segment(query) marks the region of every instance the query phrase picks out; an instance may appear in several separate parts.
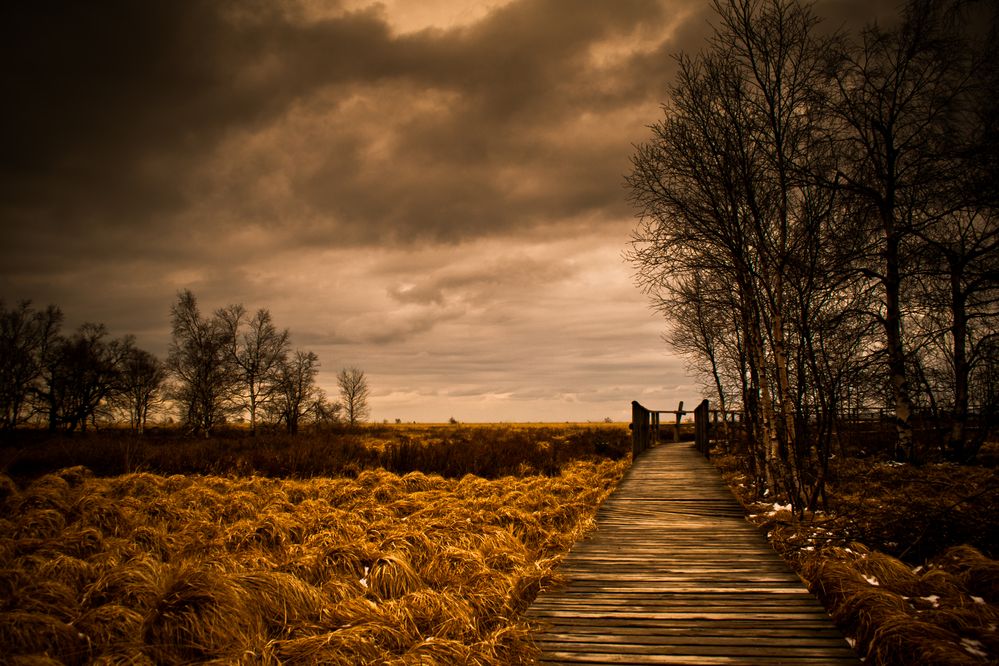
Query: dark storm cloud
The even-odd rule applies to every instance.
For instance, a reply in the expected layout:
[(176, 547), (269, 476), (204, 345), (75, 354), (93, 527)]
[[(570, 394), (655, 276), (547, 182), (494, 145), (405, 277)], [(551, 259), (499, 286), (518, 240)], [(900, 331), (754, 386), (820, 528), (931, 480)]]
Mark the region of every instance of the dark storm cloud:
[(877, 24), (883, 28), (889, 28), (897, 23), (900, 15), (900, 9), (903, 3), (898, 0), (825, 0), (816, 6), (817, 13), (823, 20), (825, 27), (831, 30), (842, 29), (853, 33), (867, 25)]
[[(5, 6), (2, 32), (3, 84), (7, 102), (0, 111), (4, 151), (0, 172), (0, 215), (7, 230), (4, 257), (14, 262), (24, 247), (46, 248), (64, 262), (92, 254), (111, 257), (127, 248), (173, 260), (166, 249), (184, 241), (193, 226), (210, 242), (212, 230), (224, 236), (235, 227), (258, 226), (270, 232), (269, 245), (455, 241), (562, 222), (576, 224), (599, 217), (630, 215), (619, 187), (630, 145), (652, 119), (672, 72), (672, 52), (696, 50), (707, 32), (707, 4), (696, 0), (630, 0), (585, 4), (572, 0), (519, 0), (503, 6), (470, 25), (397, 34), (379, 6), (352, 12), (327, 12), (328, 19), (313, 20), (294, 3), (148, 0), (110, 0), (102, 3), (28, 2)], [(858, 14), (859, 0), (827, 0), (822, 10), (834, 23)], [(297, 140), (307, 144), (283, 162), (277, 157)], [(278, 194), (260, 185), (278, 178), (286, 182)], [(287, 120), (301, 116), (313, 119), (308, 129)], [(273, 132), (271, 144), (258, 138)], [(307, 152), (311, 163), (295, 159)]]
[[(105, 254), (121, 246), (115, 228), (138, 227), (167, 244), (180, 241), (191, 222), (184, 216), (210, 193), (221, 211), (239, 211), (239, 224), (270, 224), (297, 238), (335, 239), (339, 242), (381, 242), (419, 238), (452, 240), (605, 210), (625, 212), (619, 197), (622, 145), (595, 142), (595, 127), (576, 137), (559, 134), (560, 127), (586, 114), (607, 114), (649, 97), (660, 85), (642, 66), (649, 53), (636, 54), (599, 71), (587, 59), (593, 45), (657, 30), (665, 52), (669, 44), (661, 30), (683, 5), (643, 0), (583, 4), (566, 0), (524, 0), (506, 5), (472, 26), (395, 35), (385, 17), (373, 8), (311, 23), (285, 3), (124, 1), (96, 3), (54, 2), (19, 3), (4, 10), (4, 80), (2, 192), (4, 225), (20, 228), (7, 247), (35, 244), (60, 248), (69, 236), (83, 236)], [(214, 181), (202, 166), (228, 138), (250, 139), (299, 106), (330, 119), (321, 136), (310, 137), (319, 165), (289, 175), (289, 197), (300, 206), (294, 217), (311, 220), (308, 229), (284, 221), (289, 201), (269, 202), (256, 188), (266, 172), (287, 168), (266, 155), (231, 169), (226, 178)], [(366, 167), (374, 136), (395, 135), (390, 158)], [(339, 112), (360, 96), (375, 108), (374, 118), (344, 115)], [(441, 107), (412, 115), (426, 95), (440, 97)], [(603, 127), (626, 144), (629, 134)], [(379, 123), (363, 133), (365, 121)]]
[[(635, 125), (614, 114), (657, 99), (661, 79), (647, 75), (650, 59), (670, 69), (668, 51), (678, 46), (663, 29), (675, 12), (687, 12), (682, 5), (642, 1), (601, 4), (550, 1), (512, 3), (471, 27), (444, 32), (427, 31), (403, 39), (398, 47), (405, 55), (398, 80), (380, 90), (366, 91), (390, 113), (374, 120), (392, 140), (391, 160), (364, 160), (365, 143), (344, 146), (351, 159), (332, 151), (322, 167), (296, 189), (300, 196), (348, 227), (343, 233), (390, 241), (417, 238), (451, 242), (476, 236), (597, 215), (629, 216), (619, 189), (630, 141), (635, 137)], [(638, 51), (605, 65), (593, 61), (600, 46), (610, 40), (638, 40), (649, 25), (658, 31), (651, 51)], [(427, 112), (410, 115), (413, 99), (437, 100)]]

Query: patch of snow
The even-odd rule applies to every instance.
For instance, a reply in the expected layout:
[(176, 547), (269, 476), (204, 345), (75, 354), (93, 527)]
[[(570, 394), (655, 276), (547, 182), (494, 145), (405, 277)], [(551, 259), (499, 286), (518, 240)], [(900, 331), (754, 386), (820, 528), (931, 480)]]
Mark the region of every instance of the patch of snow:
[(971, 599), (977, 604), (985, 605), (986, 603), (984, 599), (984, 598), (977, 596), (971, 595)]
[(961, 640), (961, 644), (964, 649), (971, 654), (977, 657), (987, 657), (988, 653), (982, 649), (984, 646), (980, 641), (964, 637)]
[(767, 515), (772, 515), (778, 512), (783, 511), (791, 511), (792, 507), (790, 504), (783, 505), (775, 502), (772, 506), (772, 510)]
[(918, 574), (919, 573), (923, 570), (923, 565), (919, 565), (912, 569), (912, 573), (914, 574)]
[(937, 595), (928, 595), (930, 596), (920, 597), (922, 600), (930, 602), (934, 608), (939, 608), (939, 601), (940, 597)]
[(864, 578), (870, 585), (875, 586), (879, 586), (880, 584), (876, 577), (872, 576), (863, 576)]
[(845, 637), (845, 639), (848, 644), (851, 648), (855, 648), (857, 642), (855, 638), (851, 637), (847, 636), (849, 637)]
[(802, 550), (807, 551), (813, 551), (815, 550), (814, 546), (805, 546), (807, 547), (803, 547)]
[(363, 577), (359, 579), (359, 583), (365, 588), (369, 587), (368, 586), (368, 583), (366, 577)]

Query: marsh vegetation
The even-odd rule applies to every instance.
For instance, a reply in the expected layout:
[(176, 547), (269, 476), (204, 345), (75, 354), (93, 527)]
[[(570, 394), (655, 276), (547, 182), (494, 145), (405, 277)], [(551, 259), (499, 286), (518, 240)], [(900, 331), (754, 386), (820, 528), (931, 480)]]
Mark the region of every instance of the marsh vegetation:
[[(554, 582), (559, 558), (592, 527), (594, 511), (627, 468), (627, 430), (619, 425), (566, 427), (386, 427), (357, 433), (338, 449), (342, 466), (331, 476), (311, 475), (312, 469), (280, 466), (275, 459), (294, 460), (311, 441), (307, 437), (262, 445), (271, 450), (258, 458), (234, 445), (229, 459), (203, 455), (214, 445), (199, 438), (149, 445), (180, 448), (172, 457), (144, 457), (143, 470), (101, 477), (82, 465), (0, 479), (0, 644), (11, 663), (331, 663), (457, 663), (506, 664), (527, 662), (534, 653), (522, 614), (541, 588)], [(317, 439), (311, 460), (317, 462), (334, 445)], [(437, 468), (441, 473), (387, 471), (394, 466)], [(157, 461), (169, 466), (184, 459), (184, 473), (150, 467)], [(71, 439), (83, 451), (101, 437)], [(458, 464), (478, 465), (483, 476), (459, 471)], [(474, 460), (489, 451), (492, 463)], [(623, 455), (607, 457), (616, 445)], [(241, 442), (262, 443), (243, 434)]]

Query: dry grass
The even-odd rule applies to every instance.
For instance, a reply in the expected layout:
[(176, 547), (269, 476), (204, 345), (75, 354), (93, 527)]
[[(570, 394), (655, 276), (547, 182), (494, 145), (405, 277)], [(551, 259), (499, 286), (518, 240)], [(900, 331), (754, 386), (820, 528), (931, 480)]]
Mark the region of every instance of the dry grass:
[(853, 544), (847, 548), (829, 547), (801, 559), (801, 572), (845, 633), (856, 641), (858, 651), (869, 663), (886, 665), (927, 664), (970, 664), (995, 663), (999, 654), (999, 608), (982, 596), (994, 591), (994, 578), (969, 576), (968, 572), (996, 571), (999, 564), (966, 545), (950, 549), (926, 567), (911, 568), (895, 558)]
[(766, 531), (774, 547), (805, 580), (867, 663), (888, 666), (907, 666), (914, 664), (953, 665), (999, 663), (999, 563), (982, 552), (994, 553), (999, 535), (994, 526), (999, 504), (999, 473), (993, 468), (943, 464), (913, 466), (871, 459), (838, 461), (831, 471), (829, 511), (795, 516), (778, 502), (755, 502), (733, 458), (719, 455), (716, 461), (750, 514), (750, 520)]
[(542, 588), (555, 580), (554, 568), (568, 547), (590, 527), (595, 509), (618, 480), (627, 462), (567, 462), (558, 476), (450, 479), (416, 472), (399, 475), (380, 470), (364, 470), (354, 478), (279, 480), (261, 477), (165, 476), (144, 473), (101, 479), (77, 468), (43, 476), (22, 489), (0, 475), (0, 603), (0, 652), (9, 663), (125, 664), (238, 663), (517, 664), (533, 656), (528, 630), (520, 615)]

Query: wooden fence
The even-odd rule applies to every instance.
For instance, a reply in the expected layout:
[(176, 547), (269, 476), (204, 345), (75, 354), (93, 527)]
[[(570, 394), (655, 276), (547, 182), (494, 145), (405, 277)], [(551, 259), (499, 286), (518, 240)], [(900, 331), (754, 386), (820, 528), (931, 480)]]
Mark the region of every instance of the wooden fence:
[[(673, 415), (671, 426), (673, 442), (680, 442), (682, 418), (690, 412), (684, 410), (682, 400), (676, 410), (651, 410), (633, 400), (631, 428), (632, 432), (633, 458), (661, 441), (664, 428), (669, 428), (668, 421), (665, 425), (660, 415), (667, 414)], [(719, 415), (724, 423), (731, 424), (737, 416), (741, 419), (741, 412), (715, 410), (711, 410), (706, 398), (694, 410), (694, 439), (697, 450), (707, 457), (709, 453), (711, 439), (719, 424)]]

